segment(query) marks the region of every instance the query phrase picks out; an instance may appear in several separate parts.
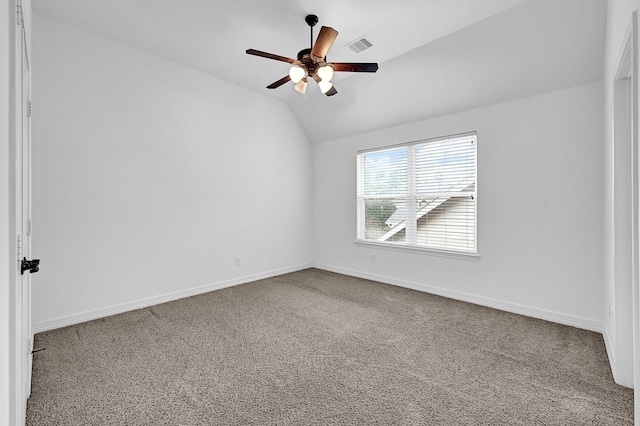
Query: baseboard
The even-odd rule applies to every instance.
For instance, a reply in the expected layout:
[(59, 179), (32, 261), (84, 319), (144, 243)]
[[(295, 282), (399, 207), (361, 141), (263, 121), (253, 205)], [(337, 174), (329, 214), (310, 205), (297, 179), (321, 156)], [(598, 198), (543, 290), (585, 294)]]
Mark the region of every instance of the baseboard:
[(608, 340), (608, 335), (603, 332), (603, 323), (590, 319), (518, 304), (471, 294), (371, 273), (318, 263), (307, 263), (241, 277), (197, 287), (97, 309), (55, 318), (34, 323), (33, 328), (34, 334), (109, 316), (147, 307), (217, 290), (305, 269), (312, 267), (342, 274), (398, 286), (489, 307), (505, 311), (597, 332), (603, 333), (609, 359), (614, 360), (611, 344)]
[(615, 356), (615, 347), (611, 340), (611, 336), (607, 328), (608, 327), (603, 327), (603, 338), (607, 355), (614, 379), (614, 381), (617, 376), (617, 372), (615, 364), (616, 357)]
[(298, 271), (312, 267), (312, 263), (306, 263), (264, 272), (223, 281), (151, 297), (97, 309), (64, 316), (38, 322), (33, 324), (33, 330), (34, 334), (105, 317), (135, 310), (205, 293), (259, 280)]
[(391, 277), (324, 264), (314, 262), (313, 267), (324, 270), (398, 286), (471, 303), (548, 321), (601, 333), (603, 332), (603, 323), (599, 321), (572, 315), (514, 303), (433, 286), (399, 279)]

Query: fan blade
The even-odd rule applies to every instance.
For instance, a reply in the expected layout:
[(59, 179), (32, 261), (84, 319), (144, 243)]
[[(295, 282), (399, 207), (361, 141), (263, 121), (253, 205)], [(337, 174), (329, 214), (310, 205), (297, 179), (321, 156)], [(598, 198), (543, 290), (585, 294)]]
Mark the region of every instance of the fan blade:
[(370, 72), (375, 73), (378, 69), (378, 63), (331, 63), (331, 64), (336, 72)]
[(289, 63), (293, 63), (294, 59), (289, 58), (282, 56), (269, 53), (260, 51), (253, 49), (250, 49), (246, 50), (247, 55), (248, 54), (267, 58), (285, 62)]
[(315, 62), (319, 62), (323, 60), (332, 45), (338, 34), (336, 30), (330, 27), (322, 26), (315, 43), (312, 49), (310, 56)]
[(334, 86), (333, 86), (324, 94), (327, 96), (332, 96), (338, 93)]
[(288, 75), (266, 87), (269, 89), (273, 89), (277, 88), (291, 80), (290, 76)]

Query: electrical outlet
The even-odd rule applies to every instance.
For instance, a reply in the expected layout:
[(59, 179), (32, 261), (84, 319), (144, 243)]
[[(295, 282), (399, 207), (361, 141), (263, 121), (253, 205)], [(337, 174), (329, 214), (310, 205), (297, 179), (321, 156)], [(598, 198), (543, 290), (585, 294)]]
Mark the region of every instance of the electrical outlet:
[(370, 261), (371, 263), (375, 263), (376, 262), (376, 258), (375, 255), (371, 254), (373, 255), (370, 255)]
[(241, 266), (241, 258), (238, 256), (236, 256), (235, 259), (235, 266)]

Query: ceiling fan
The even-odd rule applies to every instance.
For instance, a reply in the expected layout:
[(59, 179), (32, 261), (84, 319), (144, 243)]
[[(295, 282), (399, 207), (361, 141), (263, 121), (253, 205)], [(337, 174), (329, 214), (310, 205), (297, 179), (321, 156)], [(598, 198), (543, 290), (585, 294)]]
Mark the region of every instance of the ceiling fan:
[(288, 75), (266, 87), (270, 89), (274, 89), (290, 81), (294, 83), (295, 90), (304, 95), (307, 87), (307, 77), (311, 78), (317, 82), (322, 93), (328, 96), (334, 96), (337, 92), (331, 81), (334, 72), (376, 72), (378, 68), (378, 63), (353, 63), (327, 62), (326, 55), (339, 33), (331, 27), (322, 26), (315, 43), (313, 43), (313, 28), (318, 22), (318, 16), (310, 14), (305, 17), (305, 22), (309, 25), (311, 32), (311, 48), (301, 50), (295, 59), (251, 49), (246, 50), (247, 54), (258, 56), (285, 62), (292, 64)]

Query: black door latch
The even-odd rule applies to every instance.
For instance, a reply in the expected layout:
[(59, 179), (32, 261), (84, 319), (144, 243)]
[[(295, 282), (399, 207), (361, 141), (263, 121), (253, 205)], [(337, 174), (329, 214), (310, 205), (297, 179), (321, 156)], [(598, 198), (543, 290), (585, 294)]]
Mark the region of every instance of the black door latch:
[(39, 271), (39, 267), (40, 259), (27, 260), (26, 257), (22, 259), (21, 266), (21, 275), (23, 275), (25, 271), (29, 271), (30, 273), (34, 273)]

